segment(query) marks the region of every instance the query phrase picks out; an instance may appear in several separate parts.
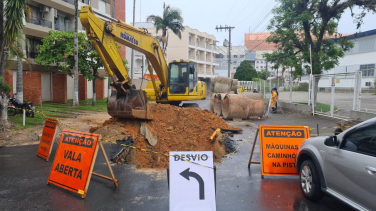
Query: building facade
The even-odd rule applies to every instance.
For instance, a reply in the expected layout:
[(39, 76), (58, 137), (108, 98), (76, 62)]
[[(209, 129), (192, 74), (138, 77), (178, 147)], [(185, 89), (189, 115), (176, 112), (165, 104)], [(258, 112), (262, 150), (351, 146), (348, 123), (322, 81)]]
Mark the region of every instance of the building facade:
[[(49, 30), (74, 31), (74, 15), (75, 11), (74, 4), (74, 0), (31, 0), (27, 6), (28, 14), (25, 14), (24, 18), (23, 35), (29, 44), (23, 46), (25, 56), (33, 62), (31, 71), (30, 66), (24, 62), (23, 65), (23, 98), (29, 101), (39, 103), (42, 101), (49, 101), (65, 103), (69, 99), (73, 99), (73, 94), (74, 88), (73, 78), (67, 75), (51, 69), (46, 69), (44, 65), (38, 65), (33, 61), (38, 55), (37, 45), (42, 44), (41, 39), (48, 36)], [(86, 5), (90, 5), (95, 9), (110, 16), (112, 13), (112, 0), (78, 0), (78, 4), (79, 8)], [(83, 76), (79, 76), (79, 92), (80, 100), (85, 100), (93, 97), (93, 85), (91, 81), (87, 81)], [(16, 94), (17, 62), (12, 60), (9, 67), (5, 72), (5, 81), (13, 87), (13, 92)], [(107, 79), (103, 80), (97, 80), (96, 85), (97, 98), (103, 98), (107, 97), (107, 91), (108, 87)], [(116, 1), (115, 18), (125, 21), (125, 1)], [(78, 25), (79, 32), (85, 32), (80, 21), (79, 20)], [(121, 55), (125, 58), (125, 47), (120, 50)], [(104, 73), (103, 69), (99, 72)]]
[(264, 55), (267, 53), (271, 53), (278, 48), (272, 43), (267, 43), (266, 40), (270, 35), (270, 32), (264, 32), (262, 33), (245, 33), (245, 37), (244, 42), (247, 48), (249, 56), (246, 55), (246, 60), (258, 71), (266, 70), (270, 73), (270, 77), (281, 77), (288, 78), (291, 73), (291, 69), (287, 67), (282, 75), (283, 67), (273, 68), (274, 64), (266, 61)]
[[(228, 47), (220, 46), (217, 47), (219, 53), (215, 55), (216, 63), (218, 63), (218, 66), (215, 71), (215, 76), (219, 76), (228, 77), (228, 62), (229, 60)], [(247, 48), (244, 46), (231, 46), (231, 50), (230, 67), (230, 76), (235, 74), (237, 68), (240, 64), (240, 63), (244, 61), (247, 53)]]
[[(210, 78), (214, 73), (215, 67), (219, 65), (215, 61), (215, 54), (217, 53), (216, 44), (216, 40), (215, 36), (193, 29), (185, 25), (185, 30), (181, 32), (181, 39), (176, 35), (169, 30), (168, 31), (168, 45), (165, 57), (168, 62), (175, 60), (189, 60), (194, 61), (198, 63), (198, 77), (203, 78)], [(145, 57), (140, 53), (134, 50), (134, 78), (142, 78), (142, 65), (144, 68), (144, 73), (147, 72), (147, 68), (145, 64)], [(162, 34), (162, 30), (157, 33), (153, 23), (147, 22), (140, 22), (135, 24), (135, 26), (141, 28), (145, 28), (150, 34), (154, 36), (158, 39)], [(131, 62), (131, 49), (127, 48), (127, 60)], [(144, 57), (144, 60), (141, 58)]]
[[(355, 85), (354, 77), (353, 73), (358, 71), (362, 71), (362, 77), (361, 84), (362, 90), (373, 90), (376, 88), (375, 84), (376, 70), (376, 29), (367, 31), (346, 36), (346, 39), (348, 39), (354, 43), (354, 47), (345, 53), (345, 55), (343, 58), (339, 58), (339, 65), (324, 73), (325, 74), (338, 74), (334, 76), (336, 77), (335, 84), (336, 89), (353, 89)], [(332, 83), (330, 77), (322, 77), (319, 82), (318, 86), (322, 89), (330, 89)], [(302, 78), (302, 82), (308, 82), (308, 76)], [(335, 38), (332, 40), (337, 41), (343, 38)]]

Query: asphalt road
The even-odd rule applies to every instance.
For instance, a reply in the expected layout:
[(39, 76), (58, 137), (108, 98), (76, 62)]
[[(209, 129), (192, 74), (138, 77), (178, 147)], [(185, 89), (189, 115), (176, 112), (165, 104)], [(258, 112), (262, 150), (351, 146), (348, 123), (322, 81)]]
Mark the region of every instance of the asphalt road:
[[(46, 162), (36, 156), (37, 145), (21, 146), (0, 148), (0, 210), (130, 210), (134, 211), (153, 210), (169, 210), (169, 195), (166, 171), (142, 170), (134, 169), (134, 165), (112, 165), (114, 173), (119, 182), (119, 187), (115, 188), (110, 181), (92, 177), (86, 199), (83, 199), (78, 195), (54, 186), (46, 184), (52, 161)], [(275, 210), (320, 211), (339, 210), (344, 211), (353, 209), (340, 201), (330, 196), (326, 196), (318, 203), (310, 202), (302, 196), (299, 186), (299, 181), (297, 177), (267, 177), (261, 179), (260, 165), (254, 165), (248, 170), (247, 166), (255, 131), (258, 125), (264, 124), (283, 125), (306, 125), (312, 127), (320, 126), (330, 128), (319, 132), (328, 135), (332, 133), (332, 127), (336, 126), (335, 122), (317, 117), (308, 117), (285, 112), (285, 116), (281, 113), (273, 114), (264, 120), (240, 121), (230, 121), (229, 124), (240, 127), (244, 130), (242, 134), (235, 134), (234, 139), (238, 145), (249, 139), (231, 158), (226, 158), (224, 163), (217, 169), (217, 191), (216, 196), (217, 210), (223, 211), (234, 210), (261, 210), (270, 211)], [(108, 171), (103, 158), (99, 152), (94, 168), (94, 172), (109, 175)], [(208, 107), (208, 100), (197, 102), (203, 108)], [(259, 150), (256, 146), (254, 159), (259, 160)], [(108, 154), (111, 147), (108, 143), (104, 145)], [(56, 150), (56, 144), (53, 150), (52, 159)]]

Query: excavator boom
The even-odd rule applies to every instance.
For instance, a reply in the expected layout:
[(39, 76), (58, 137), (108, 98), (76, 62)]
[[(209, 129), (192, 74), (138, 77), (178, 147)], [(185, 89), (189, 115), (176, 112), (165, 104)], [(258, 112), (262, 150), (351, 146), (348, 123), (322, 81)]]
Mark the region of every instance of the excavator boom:
[[(80, 13), (80, 20), (85, 29), (88, 39), (90, 39), (99, 56), (108, 76), (112, 77), (112, 85), (116, 90), (112, 95), (108, 102), (108, 113), (114, 117), (127, 118), (152, 119), (149, 111), (146, 93), (142, 90), (136, 90), (133, 85), (127, 72), (120, 54), (117, 49), (116, 42), (124, 45), (140, 52), (146, 56), (147, 61), (152, 67), (160, 80), (160, 86), (154, 85), (154, 91), (157, 99), (167, 98), (167, 86), (168, 66), (164, 57), (163, 52), (156, 38), (147, 33), (147, 32), (93, 10), (91, 6), (82, 6)], [(107, 22), (97, 16), (101, 16), (109, 20)], [(148, 69), (152, 71), (150, 65), (148, 65)], [(114, 79), (116, 75), (117, 80)]]

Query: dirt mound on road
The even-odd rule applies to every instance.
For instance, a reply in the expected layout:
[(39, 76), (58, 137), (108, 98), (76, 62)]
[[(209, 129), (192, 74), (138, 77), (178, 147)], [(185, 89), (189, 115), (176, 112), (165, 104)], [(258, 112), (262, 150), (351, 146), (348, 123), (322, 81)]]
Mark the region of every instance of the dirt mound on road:
[[(113, 118), (106, 121), (100, 126), (91, 128), (90, 132), (101, 134), (104, 140), (113, 141), (118, 140), (119, 144), (123, 140), (129, 140), (130, 137), (133, 141), (133, 146), (141, 148), (168, 154), (171, 151), (213, 151), (215, 160), (219, 161), (226, 153), (225, 145), (220, 132), (212, 142), (209, 138), (217, 128), (235, 130), (241, 130), (228, 125), (224, 120), (207, 110), (203, 110), (192, 108), (185, 108), (162, 104), (150, 104), (153, 120), (149, 121), (141, 120), (124, 120)], [(139, 168), (164, 168), (168, 166), (168, 157), (160, 154), (146, 152), (139, 150), (131, 150), (127, 149), (116, 161), (136, 164)], [(151, 146), (140, 132), (141, 123), (144, 122), (152, 128), (157, 136), (158, 141), (155, 146)]]

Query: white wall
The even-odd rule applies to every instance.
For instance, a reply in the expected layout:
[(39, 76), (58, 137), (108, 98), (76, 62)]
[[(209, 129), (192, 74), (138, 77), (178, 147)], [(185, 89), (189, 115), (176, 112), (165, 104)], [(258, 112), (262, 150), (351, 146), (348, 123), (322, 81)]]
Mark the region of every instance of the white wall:
[(107, 99), (108, 95), (108, 80), (107, 76), (104, 80), (104, 95)]
[(87, 97), (88, 99), (92, 99), (93, 97), (93, 81), (88, 81), (86, 78), (87, 84)]
[(73, 99), (74, 93), (74, 81), (73, 77), (72, 77), (68, 75), (67, 76), (67, 98), (68, 100)]
[(17, 91), (16, 87), (17, 79), (17, 71), (13, 71), (13, 75), (12, 73), (13, 77), (13, 93), (16, 93)]

